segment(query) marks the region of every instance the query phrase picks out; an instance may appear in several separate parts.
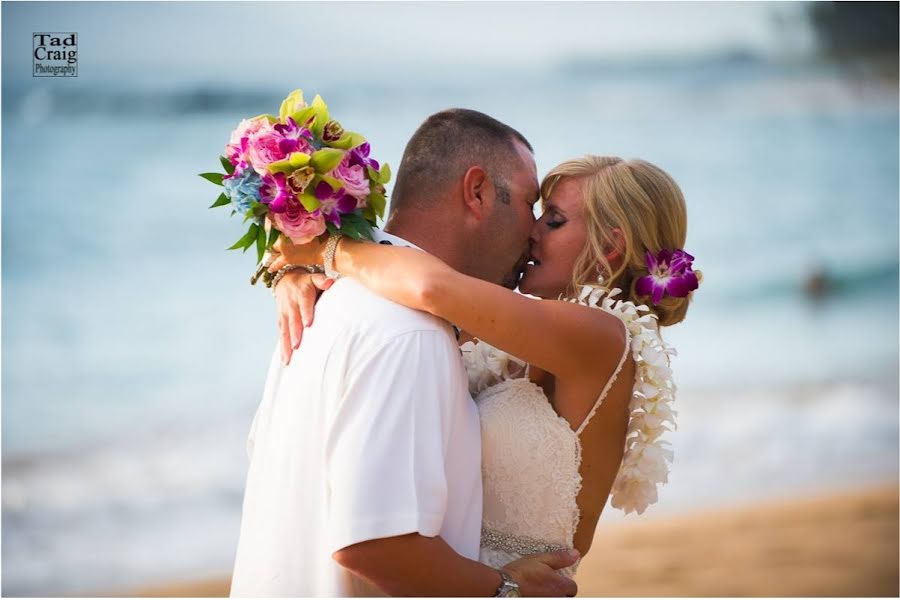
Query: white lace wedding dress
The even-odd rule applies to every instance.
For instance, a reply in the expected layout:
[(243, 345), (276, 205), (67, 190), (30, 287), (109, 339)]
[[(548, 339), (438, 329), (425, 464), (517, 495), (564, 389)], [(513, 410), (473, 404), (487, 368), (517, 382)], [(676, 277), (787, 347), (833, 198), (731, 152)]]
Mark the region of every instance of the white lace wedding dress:
[[(604, 294), (601, 289), (585, 287), (577, 301), (620, 317), (625, 327), (627, 341), (620, 362), (586, 419), (576, 430), (554, 411), (542, 389), (527, 378), (527, 367), (521, 361), (483, 342), (468, 342), (461, 347), (473, 397), (478, 405), (481, 420), (484, 502), (480, 562), (498, 568), (526, 554), (572, 548), (581, 513), (575, 500), (581, 488), (581, 433), (599, 408), (631, 351), (636, 370), (625, 456), (612, 491), (612, 506), (640, 513), (657, 499), (656, 485), (666, 481), (671, 452), (658, 437), (673, 423), (675, 414), (669, 406), (675, 391), (668, 365), (674, 350), (660, 340), (654, 316), (645, 307), (611, 299), (619, 290)], [(572, 577), (577, 569), (578, 563), (562, 572)]]

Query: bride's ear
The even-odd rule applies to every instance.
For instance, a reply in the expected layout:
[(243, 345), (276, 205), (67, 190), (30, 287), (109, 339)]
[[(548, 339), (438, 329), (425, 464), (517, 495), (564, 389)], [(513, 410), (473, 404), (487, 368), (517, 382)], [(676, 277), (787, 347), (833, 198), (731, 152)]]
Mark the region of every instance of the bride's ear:
[(611, 266), (616, 265), (623, 259), (625, 252), (625, 248), (626, 242), (625, 237), (621, 229), (617, 227), (615, 227), (610, 230), (609, 235), (612, 241), (611, 245), (604, 248), (604, 257)]

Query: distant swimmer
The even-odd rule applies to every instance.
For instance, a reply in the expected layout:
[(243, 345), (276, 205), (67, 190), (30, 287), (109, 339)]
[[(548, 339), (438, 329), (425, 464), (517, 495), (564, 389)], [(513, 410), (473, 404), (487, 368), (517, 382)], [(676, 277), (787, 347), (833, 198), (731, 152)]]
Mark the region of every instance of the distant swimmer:
[(804, 289), (807, 296), (812, 300), (820, 300), (829, 294), (831, 287), (830, 279), (823, 268), (818, 267), (813, 269), (807, 277), (805, 281)]

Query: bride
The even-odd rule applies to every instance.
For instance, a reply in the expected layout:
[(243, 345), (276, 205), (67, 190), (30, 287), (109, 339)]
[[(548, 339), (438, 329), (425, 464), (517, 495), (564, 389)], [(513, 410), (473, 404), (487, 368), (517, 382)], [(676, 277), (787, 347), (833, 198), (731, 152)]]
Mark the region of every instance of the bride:
[[(285, 240), (270, 272), (295, 264), (324, 264), (328, 275), (351, 277), (389, 300), (442, 317), (463, 331), (461, 348), (472, 392), (481, 414), (484, 498), (481, 562), (498, 568), (523, 555), (575, 547), (583, 557), (589, 551), (598, 520), (610, 496), (613, 507), (640, 514), (657, 499), (657, 486), (665, 482), (672, 455), (661, 435), (674, 425), (674, 392), (668, 360), (676, 352), (660, 338), (659, 328), (682, 322), (701, 275), (691, 270), (692, 257), (683, 251), (686, 237), (686, 206), (680, 189), (668, 174), (649, 162), (601, 156), (588, 156), (564, 162), (549, 172), (541, 184), (543, 214), (531, 230), (529, 260), (517, 288), (535, 299), (455, 271), (435, 257), (414, 249), (356, 241), (339, 236), (298, 246)], [(312, 277), (325, 289), (322, 275), (299, 275), (298, 270), (282, 277), (278, 297), (283, 323), (300, 321), (300, 305), (313, 303)], [(574, 575), (577, 563), (566, 571)]]

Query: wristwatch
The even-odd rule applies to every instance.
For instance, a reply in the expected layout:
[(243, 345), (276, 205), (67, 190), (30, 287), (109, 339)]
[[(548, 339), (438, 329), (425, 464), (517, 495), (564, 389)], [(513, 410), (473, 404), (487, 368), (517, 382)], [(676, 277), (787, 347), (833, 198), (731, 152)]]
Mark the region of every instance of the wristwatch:
[(519, 586), (507, 573), (501, 570), (497, 569), (497, 572), (502, 576), (502, 582), (497, 591), (494, 597), (521, 597)]

